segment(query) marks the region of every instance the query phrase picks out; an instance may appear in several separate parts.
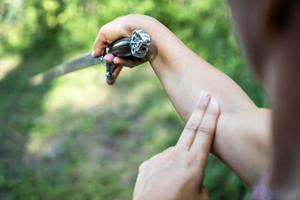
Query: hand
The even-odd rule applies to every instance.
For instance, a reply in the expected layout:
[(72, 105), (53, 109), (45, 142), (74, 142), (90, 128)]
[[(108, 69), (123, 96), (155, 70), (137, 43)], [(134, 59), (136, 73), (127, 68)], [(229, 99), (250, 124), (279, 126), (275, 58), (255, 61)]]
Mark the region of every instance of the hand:
[[(130, 15), (124, 16), (117, 18), (111, 22), (108, 23), (101, 27), (95, 42), (94, 47), (94, 53), (95, 57), (103, 55), (105, 47), (111, 43), (121, 38), (125, 37), (129, 37), (135, 29), (140, 28), (145, 29), (143, 28), (150, 24), (150, 23), (155, 26), (159, 26), (159, 23), (152, 18), (147, 16), (136, 14), (132, 14)], [(119, 57), (116, 57), (111, 54), (107, 54), (104, 58), (107, 63), (115, 64), (116, 67), (113, 73), (113, 80), (106, 79), (108, 84), (113, 84), (121, 71), (123, 66), (134, 67), (143, 63), (149, 60), (149, 58), (153, 56), (154, 52), (154, 45), (152, 41), (150, 45), (149, 51), (145, 59), (123, 59)]]
[(135, 200), (181, 200), (208, 199), (208, 192), (201, 185), (202, 180), (208, 157), (211, 148), (218, 117), (220, 112), (219, 105), (216, 99), (204, 92), (202, 92), (197, 103), (196, 109), (192, 114), (185, 127), (176, 145), (158, 154), (141, 164), (139, 168), (139, 172), (135, 186), (133, 198)]

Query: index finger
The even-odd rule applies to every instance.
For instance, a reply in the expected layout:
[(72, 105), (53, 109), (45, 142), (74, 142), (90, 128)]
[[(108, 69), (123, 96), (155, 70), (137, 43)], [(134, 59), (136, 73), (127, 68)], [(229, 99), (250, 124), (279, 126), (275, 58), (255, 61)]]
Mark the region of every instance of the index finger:
[(98, 33), (98, 34), (94, 43), (94, 48), (95, 56), (101, 56), (104, 52), (104, 48), (109, 44), (123, 37), (128, 37), (130, 36), (130, 32), (125, 26), (124, 28), (124, 23), (122, 23), (123, 17), (119, 17), (111, 22), (102, 26)]
[(195, 137), (198, 126), (199, 126), (206, 109), (209, 103), (210, 99), (210, 95), (206, 92), (201, 92), (198, 100), (196, 108), (192, 114), (184, 128), (184, 129), (176, 145), (176, 146), (184, 149), (189, 150)]
[(195, 157), (200, 163), (200, 168), (202, 169), (206, 165), (206, 161), (208, 157), (214, 136), (215, 130), (216, 130), (217, 122), (220, 112), (219, 104), (218, 103), (216, 99), (212, 97), (209, 105), (197, 130), (197, 132), (190, 149), (191, 153), (195, 155)]

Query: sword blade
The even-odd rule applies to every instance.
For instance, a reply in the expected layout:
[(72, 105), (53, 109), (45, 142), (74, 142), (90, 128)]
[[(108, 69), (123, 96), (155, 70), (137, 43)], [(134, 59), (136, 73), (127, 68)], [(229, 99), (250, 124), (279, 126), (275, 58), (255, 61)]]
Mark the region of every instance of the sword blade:
[(59, 65), (54, 67), (54, 68), (47, 71), (43, 73), (35, 75), (29, 80), (29, 84), (34, 86), (42, 84), (46, 82), (48, 82), (54, 79), (69, 73), (92, 66), (97, 64), (104, 63), (103, 57), (100, 57), (96, 58), (91, 54), (93, 53), (87, 53), (83, 55)]

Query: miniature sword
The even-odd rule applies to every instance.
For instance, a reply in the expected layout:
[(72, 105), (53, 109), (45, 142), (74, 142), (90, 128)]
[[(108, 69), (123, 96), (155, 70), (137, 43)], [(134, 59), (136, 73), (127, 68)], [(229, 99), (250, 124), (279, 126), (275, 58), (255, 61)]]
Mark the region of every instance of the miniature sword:
[(115, 68), (115, 65), (111, 64), (105, 62), (104, 57), (107, 54), (112, 54), (116, 56), (124, 58), (128, 58), (132, 57), (141, 59), (145, 57), (148, 51), (150, 44), (150, 35), (141, 29), (136, 29), (133, 33), (131, 37), (123, 38), (116, 41), (111, 44), (105, 49), (105, 54), (99, 57), (94, 57), (93, 53), (87, 53), (76, 58), (59, 65), (43, 73), (34, 76), (30, 79), (29, 84), (34, 86), (39, 85), (57, 78), (69, 73), (92, 66), (98, 64), (105, 64), (106, 68), (106, 72), (105, 76), (109, 79), (113, 79), (113, 72)]

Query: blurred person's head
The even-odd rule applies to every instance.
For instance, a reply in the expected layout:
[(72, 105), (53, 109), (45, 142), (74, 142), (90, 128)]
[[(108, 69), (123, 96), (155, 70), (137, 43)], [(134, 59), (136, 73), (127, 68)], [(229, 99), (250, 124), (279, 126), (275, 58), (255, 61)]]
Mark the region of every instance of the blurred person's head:
[(271, 161), (269, 170), (271, 179), (269, 187), (278, 192), (282, 191), (294, 191), (296, 195), (299, 191), (298, 185), (300, 160), (298, 156), (300, 149), (299, 143), (300, 139), (300, 120), (299, 116), (300, 108), (300, 0), (229, 0), (232, 13), (242, 46), (252, 69), (259, 81), (264, 85), (271, 97), (271, 102), (273, 110), (272, 121), (272, 144), (273, 144)]
[[(289, 71), (289, 64), (293, 65), (296, 63), (300, 66), (299, 54), (300, 50), (300, 0), (229, 0), (229, 2), (235, 23), (244, 51), (253, 70), (259, 80), (269, 89), (271, 86), (269, 80), (272, 73), (275, 73), (272, 68), (274, 63), (281, 63), (285, 65), (279, 66)], [(280, 59), (286, 59), (283, 61)]]

